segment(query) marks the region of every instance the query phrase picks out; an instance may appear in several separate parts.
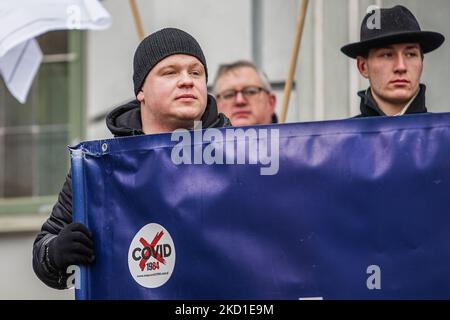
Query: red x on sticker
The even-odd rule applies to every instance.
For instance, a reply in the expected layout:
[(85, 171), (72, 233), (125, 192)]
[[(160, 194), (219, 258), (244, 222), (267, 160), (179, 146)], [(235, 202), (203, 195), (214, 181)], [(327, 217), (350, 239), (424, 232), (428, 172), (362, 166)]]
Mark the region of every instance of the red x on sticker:
[(141, 237), (139, 241), (143, 246), (151, 249), (151, 254), (146, 258), (142, 257), (142, 258), (139, 264), (141, 271), (143, 271), (145, 267), (147, 260), (152, 256), (157, 260), (163, 264), (165, 264), (165, 258), (161, 257), (159, 253), (156, 253), (155, 248), (155, 247), (164, 234), (163, 230), (162, 232), (158, 232), (150, 244), (142, 237)]

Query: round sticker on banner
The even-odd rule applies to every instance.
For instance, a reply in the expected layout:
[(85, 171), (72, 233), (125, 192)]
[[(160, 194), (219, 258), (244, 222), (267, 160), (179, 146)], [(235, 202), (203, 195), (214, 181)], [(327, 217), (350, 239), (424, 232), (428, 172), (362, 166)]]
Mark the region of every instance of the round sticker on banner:
[(171, 277), (175, 264), (175, 247), (172, 239), (168, 231), (162, 225), (151, 223), (140, 229), (133, 239), (129, 248), (128, 259), (129, 270), (134, 280), (143, 287), (150, 288), (158, 288), (165, 284)]

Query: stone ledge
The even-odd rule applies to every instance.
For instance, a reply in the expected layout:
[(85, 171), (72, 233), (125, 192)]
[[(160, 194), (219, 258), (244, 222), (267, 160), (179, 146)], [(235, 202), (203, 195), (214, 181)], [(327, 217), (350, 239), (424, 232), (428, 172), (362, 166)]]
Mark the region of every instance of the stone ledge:
[(39, 232), (43, 224), (48, 217), (47, 215), (19, 215), (15, 216), (10, 215), (6, 216), (0, 216), (0, 233), (30, 232)]

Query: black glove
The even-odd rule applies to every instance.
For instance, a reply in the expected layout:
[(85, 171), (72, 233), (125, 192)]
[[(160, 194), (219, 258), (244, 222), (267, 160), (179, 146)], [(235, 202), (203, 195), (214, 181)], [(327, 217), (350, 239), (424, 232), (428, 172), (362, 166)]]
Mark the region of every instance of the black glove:
[(62, 230), (57, 237), (50, 241), (48, 245), (48, 257), (50, 265), (54, 268), (58, 270), (66, 271), (67, 267), (71, 265), (86, 264), (92, 263), (94, 261), (93, 246), (93, 242), (91, 233), (85, 225), (78, 223), (71, 223)]

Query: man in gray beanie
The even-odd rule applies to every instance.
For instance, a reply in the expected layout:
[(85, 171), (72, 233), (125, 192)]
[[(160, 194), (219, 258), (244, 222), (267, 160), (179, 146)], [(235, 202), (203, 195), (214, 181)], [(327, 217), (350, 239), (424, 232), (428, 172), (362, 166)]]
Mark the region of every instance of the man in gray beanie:
[[(201, 48), (196, 40), (186, 32), (173, 28), (166, 28), (151, 34), (140, 43), (135, 53), (133, 81), (136, 99), (115, 109), (106, 118), (108, 129), (116, 136), (127, 136), (168, 132), (181, 128), (192, 129), (195, 121), (202, 121), (202, 128), (222, 127), (230, 125), (229, 120), (222, 114), (218, 114), (215, 98), (207, 94), (207, 63)], [(92, 236), (86, 226), (72, 222), (72, 191), (70, 172), (49, 218), (44, 224), (34, 243), (33, 250), (33, 268), (38, 277), (48, 286), (59, 289), (68, 288), (67, 280), (69, 276), (66, 271), (70, 265), (88, 264), (94, 262), (93, 241)]]

